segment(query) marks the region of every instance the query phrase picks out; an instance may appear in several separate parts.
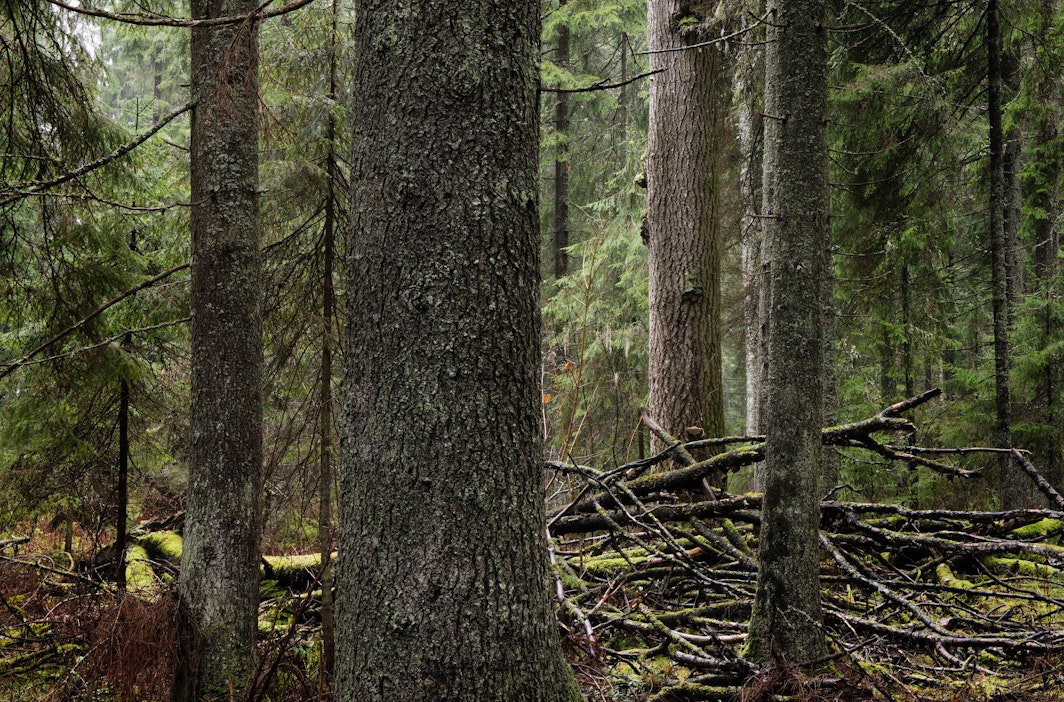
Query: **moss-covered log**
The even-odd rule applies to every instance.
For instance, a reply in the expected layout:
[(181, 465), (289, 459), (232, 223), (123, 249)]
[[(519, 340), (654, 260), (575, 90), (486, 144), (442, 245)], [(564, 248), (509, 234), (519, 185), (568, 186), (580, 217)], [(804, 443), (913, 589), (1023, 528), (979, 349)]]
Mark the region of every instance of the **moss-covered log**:
[[(127, 553), (126, 578), (131, 590), (143, 589), (160, 580), (166, 580), (177, 568), (181, 559), (183, 543), (181, 535), (173, 531), (165, 530), (141, 534), (137, 537)], [(266, 555), (261, 558), (260, 573), (262, 579), (272, 581), (282, 588), (305, 589), (316, 583), (321, 571), (321, 556), (317, 553), (281, 556)], [(334, 551), (332, 558), (338, 558)], [(162, 570), (156, 566), (165, 566)]]
[[(320, 553), (285, 556), (263, 556), (262, 563), (262, 572), (265, 579), (274, 581), (281, 587), (296, 589), (303, 589), (312, 585), (317, 585), (322, 570)], [(333, 552), (331, 559), (335, 562), (338, 554)]]

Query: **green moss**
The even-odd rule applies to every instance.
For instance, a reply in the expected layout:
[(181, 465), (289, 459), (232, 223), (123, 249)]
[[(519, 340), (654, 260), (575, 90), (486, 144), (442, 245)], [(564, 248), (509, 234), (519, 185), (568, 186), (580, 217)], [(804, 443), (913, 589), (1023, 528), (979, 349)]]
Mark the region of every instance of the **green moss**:
[(965, 579), (957, 578), (950, 567), (947, 563), (941, 563), (936, 568), (936, 578), (940, 585), (968, 590), (974, 588), (974, 583)]
[[(275, 580), (283, 587), (297, 587), (309, 585), (319, 573), (321, 569), (321, 556), (317, 553), (286, 556), (263, 556), (260, 571), (264, 578)], [(335, 551), (331, 559), (334, 564), (337, 557)]]
[(126, 570), (125, 574), (127, 589), (131, 591), (142, 591), (152, 587), (156, 582), (155, 572), (150, 563), (150, 558), (147, 550), (141, 544), (135, 544), (127, 551), (126, 560)]
[(751, 556), (755, 555), (750, 546), (754, 536), (751, 531), (745, 536), (738, 530), (730, 519), (723, 519), (721, 522), (721, 529), (728, 541), (739, 550), (745, 554)]
[(574, 575), (562, 572), (559, 576), (564, 587), (568, 590), (572, 590), (583, 591), (587, 589), (588, 583), (584, 580)]
[(181, 536), (173, 531), (159, 531), (146, 534), (138, 538), (137, 542), (151, 558), (164, 558), (174, 560), (180, 560), (183, 548), (183, 541)]
[(1045, 519), (1013, 529), (1011, 533), (1016, 539), (1033, 540), (1044, 540), (1052, 536), (1060, 534), (1064, 531), (1064, 520), (1045, 518)]
[(630, 564), (637, 565), (647, 560), (647, 556), (643, 555), (641, 556), (631, 556), (627, 559), (622, 557), (604, 557), (589, 559), (583, 562), (583, 570), (588, 574), (599, 577), (607, 577), (617, 575), (630, 569)]
[(571, 665), (563, 658), (561, 662), (562, 674), (565, 679), (565, 686), (571, 702), (586, 702)]
[(1002, 557), (998, 556), (983, 556), (983, 563), (991, 570), (996, 573), (1015, 574), (1030, 577), (1050, 578), (1060, 576), (1060, 570), (1051, 566), (1026, 559)]

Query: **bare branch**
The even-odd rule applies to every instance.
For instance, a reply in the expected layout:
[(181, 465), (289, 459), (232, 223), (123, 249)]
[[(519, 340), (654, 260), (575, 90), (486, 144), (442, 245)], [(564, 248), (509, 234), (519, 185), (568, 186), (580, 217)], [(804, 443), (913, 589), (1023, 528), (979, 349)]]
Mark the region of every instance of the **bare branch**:
[(180, 18), (142, 13), (116, 13), (73, 5), (61, 0), (46, 0), (51, 4), (78, 14), (130, 24), (145, 26), (161, 26), (191, 28), (240, 23), (250, 20), (255, 21), (272, 18), (292, 12), (310, 4), (314, 0), (296, 0), (270, 12), (262, 11), (274, 1), (266, 0), (252, 13), (241, 15), (207, 19)]
[(558, 93), (568, 94), (607, 90), (622, 87), (642, 79), (664, 71), (666, 69), (658, 69), (645, 72), (623, 81), (614, 83), (608, 83), (603, 79), (589, 86), (574, 88), (552, 88), (543, 86), (539, 87), (541, 92)]

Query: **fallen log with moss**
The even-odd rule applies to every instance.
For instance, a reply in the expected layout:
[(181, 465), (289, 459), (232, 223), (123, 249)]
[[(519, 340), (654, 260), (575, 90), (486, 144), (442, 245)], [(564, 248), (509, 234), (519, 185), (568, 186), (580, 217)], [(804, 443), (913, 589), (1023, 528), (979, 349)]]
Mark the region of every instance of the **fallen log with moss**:
[[(126, 571), (127, 587), (133, 591), (150, 587), (160, 582), (170, 582), (176, 574), (180, 564), (183, 543), (181, 535), (173, 531), (165, 530), (145, 533), (139, 532), (127, 552), (126, 561)], [(317, 553), (284, 556), (280, 555), (265, 555), (261, 557), (260, 572), (263, 579), (282, 589), (303, 590), (318, 583), (321, 567), (321, 555)], [(338, 557), (334, 552), (332, 559)]]

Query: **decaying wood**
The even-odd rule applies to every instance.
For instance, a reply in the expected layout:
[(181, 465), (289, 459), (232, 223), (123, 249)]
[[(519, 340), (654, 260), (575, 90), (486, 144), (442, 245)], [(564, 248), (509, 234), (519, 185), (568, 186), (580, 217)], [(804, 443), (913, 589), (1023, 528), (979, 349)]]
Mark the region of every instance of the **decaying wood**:
[(30, 537), (26, 536), (20, 536), (7, 539), (0, 540), (0, 550), (6, 549), (10, 547), (26, 543), (30, 541)]
[(1018, 450), (1014, 448), (1009, 451), (1013, 457), (1022, 468), (1032, 479), (1036, 485), (1051, 502), (1061, 509), (1064, 509), (1064, 497), (1041, 475), (1030, 461)]
[[(889, 697), (950, 698), (950, 687), (979, 674), (990, 688), (1034, 694), (1064, 681), (1064, 548), (1057, 543), (1064, 532), (1064, 500), (1040, 487), (1059, 509), (982, 512), (913, 509), (898, 505), (826, 501), (821, 503), (821, 575), (826, 637), (832, 642), (834, 663), (856, 673), (825, 681), (831, 686), (865, 686), (859, 694)], [(723, 453), (695, 462), (686, 444), (659, 434), (667, 448), (659, 455), (606, 470), (555, 462), (549, 467), (584, 479), (569, 503), (549, 514), (560, 602), (559, 619), (568, 629), (571, 643), (585, 652), (584, 669), (614, 680), (626, 671), (658, 681), (654, 699), (727, 700), (768, 674), (743, 658), (746, 628), (755, 589), (757, 525), (761, 496), (720, 494), (704, 499), (698, 482), (712, 469), (747, 466), (764, 458), (763, 436), (697, 443), (719, 447)], [(876, 440), (875, 433), (913, 433), (916, 425), (900, 415), (937, 396), (935, 390), (898, 403), (865, 421), (824, 429), (824, 443), (930, 469), (953, 478), (977, 479), (979, 472), (948, 465), (945, 457), (989, 451), (980, 447), (945, 449), (897, 445)], [(1049, 672), (1037, 681), (1018, 682), (1035, 661)], [(1011, 453), (1037, 484), (1041, 477), (1021, 451)], [(644, 473), (671, 458), (681, 466), (661, 473)]]

